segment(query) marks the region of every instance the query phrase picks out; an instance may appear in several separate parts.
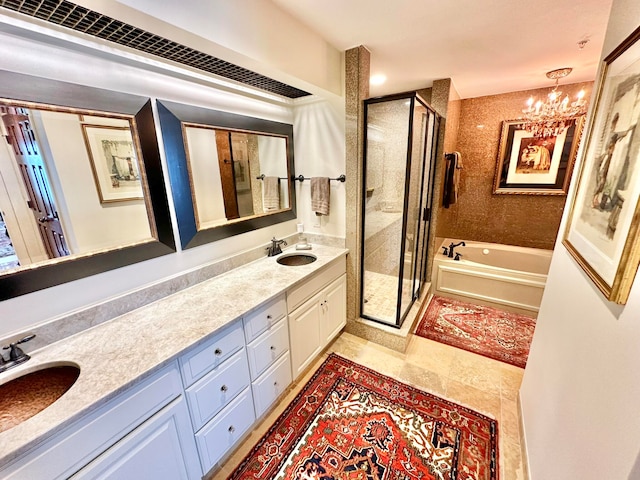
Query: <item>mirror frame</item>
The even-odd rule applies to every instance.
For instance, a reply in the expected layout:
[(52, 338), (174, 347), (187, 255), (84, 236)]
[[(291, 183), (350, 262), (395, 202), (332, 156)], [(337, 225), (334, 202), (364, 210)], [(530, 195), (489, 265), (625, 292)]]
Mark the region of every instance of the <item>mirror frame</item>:
[(107, 112), (134, 116), (146, 174), (150, 205), (153, 211), (151, 216), (155, 223), (157, 240), (115, 249), (43, 265), (9, 274), (0, 275), (0, 301), (29, 293), (172, 253), (176, 250), (158, 143), (152, 109), (152, 103), (149, 98), (18, 73), (0, 70), (0, 97), (4, 100), (81, 109), (97, 112)]
[[(156, 100), (164, 147), (167, 158), (168, 169), (182, 248), (187, 249), (243, 233), (290, 220), (296, 219), (296, 209), (295, 188), (293, 184), (294, 170), (294, 159), (293, 126), (288, 124), (162, 100)], [(188, 162), (183, 135), (182, 122), (200, 124), (225, 129), (285, 136), (287, 140), (287, 166), (289, 174), (289, 208), (279, 212), (249, 217), (218, 226), (200, 230), (197, 229)]]

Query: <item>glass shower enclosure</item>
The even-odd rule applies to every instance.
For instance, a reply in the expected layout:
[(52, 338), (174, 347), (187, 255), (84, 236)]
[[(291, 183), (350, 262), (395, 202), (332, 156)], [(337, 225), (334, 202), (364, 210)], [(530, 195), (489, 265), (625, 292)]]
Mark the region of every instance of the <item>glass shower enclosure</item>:
[(400, 328), (414, 302), (420, 295), (426, 276), (427, 254), (433, 185), (433, 174), (440, 119), (433, 109), (414, 92), (365, 100), (365, 132), (362, 228), (361, 297), (361, 317)]

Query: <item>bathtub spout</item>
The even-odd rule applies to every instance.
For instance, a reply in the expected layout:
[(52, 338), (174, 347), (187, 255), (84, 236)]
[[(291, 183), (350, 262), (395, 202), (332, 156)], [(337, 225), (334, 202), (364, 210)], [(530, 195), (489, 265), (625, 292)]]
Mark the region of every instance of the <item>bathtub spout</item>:
[(462, 241), (454, 245), (453, 241), (449, 246), (448, 253), (448, 258), (454, 258), (454, 248), (460, 246), (466, 246), (466, 245), (464, 241)]

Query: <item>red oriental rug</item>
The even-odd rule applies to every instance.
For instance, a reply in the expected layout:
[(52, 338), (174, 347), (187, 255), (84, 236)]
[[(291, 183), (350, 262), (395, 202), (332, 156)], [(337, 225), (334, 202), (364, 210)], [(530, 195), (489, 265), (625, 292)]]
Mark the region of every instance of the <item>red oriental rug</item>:
[(525, 367), (536, 322), (534, 318), (524, 315), (500, 310), (492, 307), (476, 305), (442, 297), (434, 296), (416, 330), (417, 335), (523, 368)]
[(474, 411), (404, 384), (336, 355), (332, 354), (228, 479), (335, 480), (497, 480), (497, 422)]

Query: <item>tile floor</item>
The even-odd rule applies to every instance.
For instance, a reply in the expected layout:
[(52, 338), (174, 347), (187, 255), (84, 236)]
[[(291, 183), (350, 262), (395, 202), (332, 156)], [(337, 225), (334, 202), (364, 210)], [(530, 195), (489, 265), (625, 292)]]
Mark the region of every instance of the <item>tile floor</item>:
[(208, 478), (214, 480), (221, 480), (227, 477), (301, 389), (330, 352), (334, 352), (368, 367), (434, 394), (471, 408), (498, 420), (499, 430), (499, 471), (501, 480), (525, 480), (522, 466), (517, 405), (517, 395), (524, 371), (520, 368), (416, 336), (412, 338), (405, 354), (397, 352), (347, 333), (342, 333), (317, 360), (313, 366), (296, 382), (278, 405), (254, 430), (218, 470), (213, 472)]

